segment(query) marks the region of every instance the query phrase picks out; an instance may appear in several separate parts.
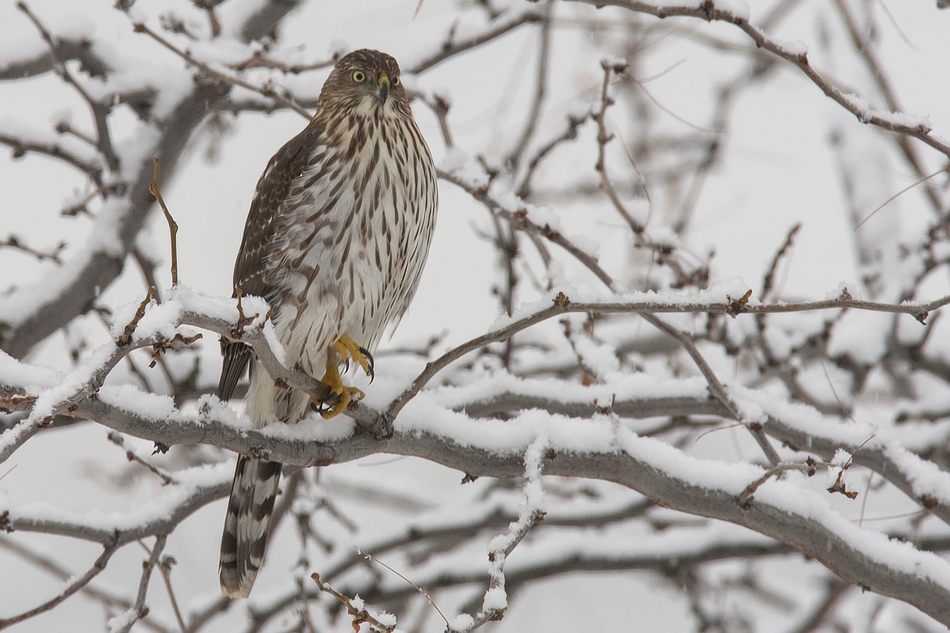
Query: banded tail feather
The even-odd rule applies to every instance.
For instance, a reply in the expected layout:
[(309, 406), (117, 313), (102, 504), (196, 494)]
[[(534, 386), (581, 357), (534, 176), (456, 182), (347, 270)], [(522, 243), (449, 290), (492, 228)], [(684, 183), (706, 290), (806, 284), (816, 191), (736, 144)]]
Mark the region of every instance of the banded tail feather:
[(231, 598), (248, 597), (259, 570), (263, 565), (270, 523), (278, 488), (282, 464), (239, 455), (236, 467), (221, 545), (219, 576), (222, 593)]

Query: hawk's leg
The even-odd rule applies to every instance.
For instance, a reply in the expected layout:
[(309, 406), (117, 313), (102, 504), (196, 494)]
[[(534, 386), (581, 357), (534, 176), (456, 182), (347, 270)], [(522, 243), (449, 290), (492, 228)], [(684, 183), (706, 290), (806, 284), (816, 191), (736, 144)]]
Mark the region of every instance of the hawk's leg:
[[(365, 397), (365, 393), (358, 388), (344, 385), (338, 369), (339, 362), (344, 361), (348, 363), (351, 358), (359, 364), (368, 375), (372, 378), (374, 374), (374, 361), (369, 352), (344, 335), (331, 347), (335, 353), (328, 354), (326, 372), (321, 381), (330, 387), (331, 393), (339, 396), (339, 402), (325, 410), (318, 409), (325, 419), (330, 419), (345, 411), (354, 395), (361, 399)], [(313, 402), (319, 407), (323, 403)]]

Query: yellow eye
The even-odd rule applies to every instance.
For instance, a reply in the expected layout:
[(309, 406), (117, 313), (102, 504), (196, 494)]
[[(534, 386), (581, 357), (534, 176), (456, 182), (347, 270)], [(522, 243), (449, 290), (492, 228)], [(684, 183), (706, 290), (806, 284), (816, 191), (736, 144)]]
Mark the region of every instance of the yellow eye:
[(366, 78), (366, 74), (361, 71), (355, 71), (352, 76), (353, 81), (357, 83), (363, 83)]
[(400, 79), (398, 75), (397, 75), (393, 77), (391, 82), (394, 87), (399, 85), (400, 83)]

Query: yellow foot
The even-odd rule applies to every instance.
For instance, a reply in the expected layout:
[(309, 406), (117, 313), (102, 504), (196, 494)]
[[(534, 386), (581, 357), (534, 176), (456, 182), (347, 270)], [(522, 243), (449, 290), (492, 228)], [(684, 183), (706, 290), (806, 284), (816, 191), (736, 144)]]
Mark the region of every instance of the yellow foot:
[(343, 335), (332, 347), (339, 354), (339, 358), (348, 364), (350, 358), (357, 362), (363, 370), (372, 380), (374, 377), (374, 360), (369, 351), (360, 346), (347, 336)]
[(326, 372), (321, 381), (329, 386), (331, 390), (331, 395), (335, 395), (339, 398), (337, 403), (325, 409), (325, 403), (312, 400), (317, 409), (325, 419), (330, 419), (345, 411), (354, 396), (361, 400), (366, 394), (358, 388), (344, 385), (339, 372), (338, 365), (340, 361), (344, 361), (348, 364), (350, 358), (356, 361), (367, 374), (372, 378), (374, 374), (374, 361), (369, 352), (344, 335), (333, 347), (327, 358)]

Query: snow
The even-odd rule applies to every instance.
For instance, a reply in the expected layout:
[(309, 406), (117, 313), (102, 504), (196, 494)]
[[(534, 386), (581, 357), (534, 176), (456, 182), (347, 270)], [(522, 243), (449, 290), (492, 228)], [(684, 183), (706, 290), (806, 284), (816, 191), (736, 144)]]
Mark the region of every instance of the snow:
[(462, 613), (455, 617), (451, 624), (450, 630), (462, 632), (470, 630), (474, 624), (474, 619), (469, 614)]
[(895, 315), (886, 313), (853, 310), (843, 314), (837, 325), (832, 332), (828, 347), (829, 354), (833, 357), (846, 355), (858, 362), (873, 365), (886, 353), (888, 334), (893, 325)]
[(700, 459), (685, 454), (666, 443), (647, 437), (638, 437), (634, 433), (624, 430), (618, 430), (618, 442), (625, 453), (645, 465), (658, 469), (674, 479), (703, 489), (723, 491), (728, 494), (737, 496), (753, 481), (762, 475), (763, 469), (748, 463), (730, 464), (716, 460)]
[(850, 465), (850, 461), (852, 460), (852, 454), (843, 449), (838, 449), (829, 463), (836, 468), (843, 468)]
[(409, 403), (393, 424), (397, 431), (410, 434), (421, 432), (443, 435), (448, 428), (452, 430), (448, 438), (464, 447), (479, 448), (498, 455), (508, 455), (525, 451), (540, 433), (544, 432), (553, 450), (614, 453), (614, 428), (610, 421), (597, 419), (580, 421), (566, 416), (552, 415), (542, 411), (525, 411), (506, 421), (486, 419), (472, 420), (463, 414), (442, 409), (427, 393), (423, 392)]
[(736, 17), (744, 20), (748, 20), (750, 16), (750, 10), (746, 0), (715, 0), (714, 5), (716, 9), (728, 12)]
[(460, 386), (444, 386), (430, 392), (443, 407), (457, 409), (469, 403), (484, 402), (501, 393), (530, 396), (557, 402), (570, 403), (608, 402), (615, 397), (619, 400), (642, 398), (704, 398), (708, 395), (707, 384), (702, 378), (688, 378), (669, 380), (652, 376), (646, 373), (611, 375), (608, 383), (585, 386), (579, 383), (570, 383), (552, 378), (540, 379), (523, 379), (503, 373), (496, 373), (479, 380), (471, 380)]
[(125, 611), (108, 619), (107, 624), (107, 629), (108, 633), (117, 633), (121, 631), (128, 631), (132, 624), (137, 621), (139, 617), (138, 610), (133, 608)]
[[(545, 293), (540, 299), (520, 304), (512, 316), (500, 315), (493, 324), (490, 331), (495, 332), (550, 307), (559, 293), (563, 293), (573, 303), (599, 302), (608, 305), (643, 304), (647, 306), (659, 305), (684, 307), (714, 303), (728, 303), (743, 296), (749, 288), (741, 279), (730, 279), (713, 284), (707, 289), (692, 288), (679, 290), (641, 291), (625, 292), (617, 294), (599, 293), (589, 289), (561, 288)], [(749, 304), (757, 305), (753, 298)]]
[(495, 587), (490, 589), (485, 593), (482, 605), (482, 611), (504, 611), (508, 606), (507, 594), (502, 587)]
[(807, 55), (809, 51), (809, 47), (803, 42), (799, 40), (789, 41), (780, 40), (773, 37), (772, 40), (784, 51), (788, 54), (793, 56), (800, 57)]
[(171, 397), (145, 392), (133, 385), (125, 384), (123, 385), (104, 385), (99, 390), (98, 397), (104, 403), (149, 420), (171, 420), (178, 417), (174, 401)]
[(441, 169), (448, 172), (453, 173), (461, 171), (469, 161), (469, 156), (462, 150), (456, 147), (447, 148), (447, 149), (440, 165)]
[(173, 511), (181, 506), (186, 500), (205, 489), (227, 484), (233, 477), (233, 463), (223, 463), (210, 466), (201, 466), (177, 472), (176, 479), (179, 485), (163, 487), (158, 494), (124, 508), (120, 511), (107, 512), (95, 509), (81, 511), (71, 510), (41, 500), (11, 507), (7, 499), (0, 499), (0, 512), (8, 510), (18, 521), (49, 525), (44, 531), (56, 533), (65, 526), (80, 526), (103, 533), (136, 530), (153, 523), (167, 520)]
[(601, 65), (607, 68), (614, 69), (618, 72), (620, 72), (628, 66), (628, 62), (625, 58), (617, 56), (608, 55), (601, 58)]
[(35, 365), (25, 362), (19, 361), (0, 349), (0, 384), (16, 387), (22, 387), (31, 392), (51, 386), (62, 379), (62, 374), (48, 367)]

